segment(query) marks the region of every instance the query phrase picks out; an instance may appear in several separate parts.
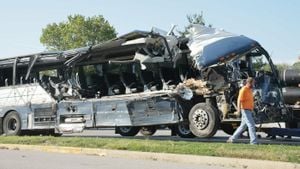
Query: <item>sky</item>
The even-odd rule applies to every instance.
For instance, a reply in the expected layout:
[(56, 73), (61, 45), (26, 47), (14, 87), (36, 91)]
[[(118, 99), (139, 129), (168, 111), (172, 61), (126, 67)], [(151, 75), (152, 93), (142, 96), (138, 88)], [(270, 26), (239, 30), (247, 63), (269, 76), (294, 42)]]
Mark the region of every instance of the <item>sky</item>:
[(300, 56), (300, 0), (294, 0), (225, 0), (150, 0), (128, 0), (126, 1), (118, 0), (28, 0), (24, 1), (20, 0), (2, 0), (0, 7), (0, 58), (36, 53), (45, 51), (45, 47), (39, 41), (43, 29), (48, 23), (66, 21), (68, 15), (79, 14), (87, 16), (103, 15), (115, 28), (120, 35), (136, 30), (143, 30), (148, 31), (154, 26), (166, 30), (170, 30), (172, 23), (178, 25), (178, 29), (182, 29), (187, 23), (186, 15), (203, 12), (205, 21), (217, 28), (221, 28), (234, 33), (244, 35), (258, 41), (270, 54), (275, 63), (286, 63), (291, 64), (298, 60), (298, 56)]

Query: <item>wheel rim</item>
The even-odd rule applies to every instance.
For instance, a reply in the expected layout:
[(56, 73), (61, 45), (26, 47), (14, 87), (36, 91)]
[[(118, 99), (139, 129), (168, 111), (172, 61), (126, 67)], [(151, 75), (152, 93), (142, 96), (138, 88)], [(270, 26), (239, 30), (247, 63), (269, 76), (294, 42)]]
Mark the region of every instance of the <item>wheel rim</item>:
[(198, 109), (194, 112), (193, 117), (193, 121), (196, 127), (201, 130), (205, 129), (208, 126), (209, 122), (209, 117), (207, 112), (202, 109)]
[(124, 133), (126, 133), (130, 132), (131, 128), (132, 127), (119, 127), (120, 131)]
[(178, 129), (181, 134), (187, 135), (191, 133), (190, 128), (189, 130), (189, 125), (183, 122), (183, 123), (178, 124)]
[(15, 131), (17, 128), (17, 120), (15, 119), (10, 119), (8, 122), (8, 129), (12, 131)]

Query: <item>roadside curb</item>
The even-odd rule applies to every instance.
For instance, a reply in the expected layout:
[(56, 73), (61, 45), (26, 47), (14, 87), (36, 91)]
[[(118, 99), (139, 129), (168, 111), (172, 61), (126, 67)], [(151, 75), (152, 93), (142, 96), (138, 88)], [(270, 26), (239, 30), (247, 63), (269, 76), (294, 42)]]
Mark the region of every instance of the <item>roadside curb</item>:
[(86, 148), (72, 147), (50, 146), (26, 145), (10, 144), (0, 144), (0, 149), (19, 150), (28, 150), (48, 152), (58, 153), (79, 154), (92, 155), (104, 157), (124, 158), (133, 159), (138, 159), (160, 161), (167, 161), (171, 162), (203, 165), (216, 166), (235, 168), (250, 169), (300, 169), (300, 165), (292, 163), (284, 162), (279, 162), (262, 160), (242, 159), (238, 158), (216, 157), (205, 156), (187, 155), (174, 154), (162, 153), (142, 152), (119, 150), (110, 150), (106, 149)]

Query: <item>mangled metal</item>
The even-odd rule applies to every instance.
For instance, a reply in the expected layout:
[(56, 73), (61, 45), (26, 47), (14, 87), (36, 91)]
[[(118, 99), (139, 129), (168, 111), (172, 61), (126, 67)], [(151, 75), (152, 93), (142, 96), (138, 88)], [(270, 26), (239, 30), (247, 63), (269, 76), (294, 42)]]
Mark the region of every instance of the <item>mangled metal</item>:
[(190, 33), (189, 35), (190, 39), (188, 43), (188, 46), (191, 51), (190, 55), (198, 68), (199, 69), (215, 64), (220, 63), (236, 58), (237, 55), (247, 52), (252, 49), (259, 45), (257, 42), (247, 37), (238, 35), (224, 31), (224, 30), (213, 28), (207, 27), (200, 25), (194, 25), (190, 29)]
[(181, 83), (178, 84), (176, 88), (176, 93), (177, 93), (183, 98), (187, 100), (189, 100), (193, 97), (193, 93), (194, 91), (196, 95), (207, 95), (212, 93), (213, 92), (212, 88), (208, 83), (207, 81), (200, 80), (196, 80), (193, 78), (191, 78), (186, 80)]

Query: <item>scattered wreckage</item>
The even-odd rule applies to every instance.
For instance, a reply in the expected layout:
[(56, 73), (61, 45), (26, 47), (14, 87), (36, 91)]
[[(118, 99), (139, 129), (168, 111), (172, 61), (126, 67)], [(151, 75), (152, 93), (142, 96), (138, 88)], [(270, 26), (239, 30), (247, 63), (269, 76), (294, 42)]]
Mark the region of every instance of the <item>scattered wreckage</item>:
[(191, 29), (190, 37), (178, 37), (171, 31), (167, 33), (155, 28), (150, 32), (134, 31), (98, 45), (66, 51), (46, 52), (0, 60), (0, 114), (2, 125), (1, 132), (10, 135), (18, 135), (24, 130), (47, 130), (53, 133), (74, 132), (80, 132), (84, 129), (111, 126), (116, 128), (116, 132), (125, 136), (134, 136), (140, 131), (146, 134), (153, 134), (158, 126), (168, 126), (182, 137), (212, 137), (219, 128), (230, 134), (234, 131), (234, 127), (240, 122), (240, 116), (236, 113), (236, 101), (239, 89), (249, 75), (256, 78), (256, 85), (254, 90), (255, 96), (255, 119), (257, 124), (273, 122), (288, 122), (295, 119), (284, 103), (278, 72), (269, 55), (258, 42), (244, 36), (235, 35), (222, 30), (195, 25)]

